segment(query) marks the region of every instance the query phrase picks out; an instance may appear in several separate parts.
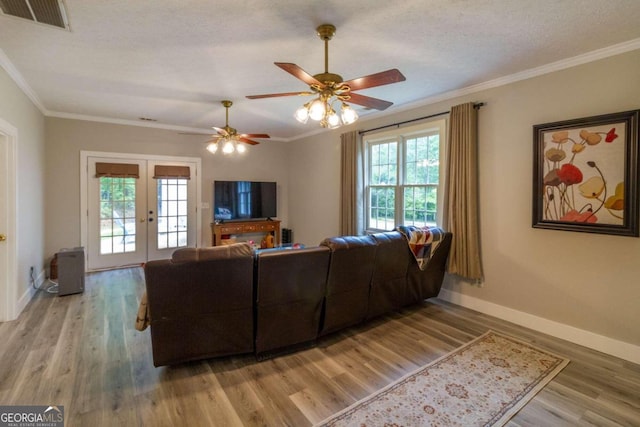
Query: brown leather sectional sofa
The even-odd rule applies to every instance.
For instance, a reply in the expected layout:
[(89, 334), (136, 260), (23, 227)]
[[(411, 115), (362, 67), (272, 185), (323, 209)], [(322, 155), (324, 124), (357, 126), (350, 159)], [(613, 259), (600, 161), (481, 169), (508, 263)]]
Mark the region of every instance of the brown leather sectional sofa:
[(398, 231), (362, 236), (335, 237), (326, 239), (318, 246), (309, 248), (254, 251), (245, 243), (199, 249), (189, 248), (176, 250), (170, 260), (150, 261), (145, 266), (147, 301), (149, 310), (154, 366), (170, 365), (187, 361), (234, 354), (253, 353), (261, 359), (315, 344), (317, 338), (438, 295), (443, 279), (452, 236), (446, 232), (424, 270), (420, 270), (404, 238)]

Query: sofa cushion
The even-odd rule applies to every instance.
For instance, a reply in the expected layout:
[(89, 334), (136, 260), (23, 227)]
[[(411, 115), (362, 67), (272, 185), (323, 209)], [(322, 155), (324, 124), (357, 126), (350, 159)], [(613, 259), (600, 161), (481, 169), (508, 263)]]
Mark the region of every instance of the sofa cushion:
[(331, 255), (324, 306), (324, 316), (321, 327), (320, 336), (359, 323), (367, 318), (370, 285), (374, 269), (377, 244), (376, 240), (371, 236), (344, 236), (325, 239), (320, 245), (331, 248)]
[(330, 250), (326, 246), (289, 250), (259, 252), (256, 256), (256, 335), (255, 344), (256, 352), (261, 358), (267, 353), (273, 354), (316, 339), (318, 333), (323, 299), (325, 294), (326, 282)]
[(244, 242), (227, 245), (201, 248), (185, 248), (177, 249), (173, 254), (171, 259), (173, 263), (199, 261), (217, 259), (226, 259), (241, 256), (252, 256), (253, 250), (249, 244)]
[(180, 261), (166, 260), (149, 261), (145, 265), (146, 289), (149, 309), (154, 365), (158, 366), (202, 358), (250, 352), (254, 351), (253, 330), (253, 254), (249, 245), (239, 245), (234, 248), (179, 249), (176, 258)]
[(376, 240), (377, 244), (375, 267), (372, 279), (369, 303), (368, 318), (375, 317), (398, 309), (411, 303), (415, 303), (418, 296), (410, 294), (407, 285), (407, 273), (410, 262), (416, 262), (404, 238), (399, 232), (388, 232), (376, 233), (371, 236)]

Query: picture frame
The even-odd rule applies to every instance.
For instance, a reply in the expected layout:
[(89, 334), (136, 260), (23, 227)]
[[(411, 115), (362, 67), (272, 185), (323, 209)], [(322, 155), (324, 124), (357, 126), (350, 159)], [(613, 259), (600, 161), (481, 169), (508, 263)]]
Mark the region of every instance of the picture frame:
[(533, 212), (532, 227), (537, 228), (639, 237), (639, 211), (638, 176), (639, 162), (638, 154), (639, 134), (638, 125), (640, 110), (622, 112), (535, 125), (533, 127), (534, 154), (533, 165)]

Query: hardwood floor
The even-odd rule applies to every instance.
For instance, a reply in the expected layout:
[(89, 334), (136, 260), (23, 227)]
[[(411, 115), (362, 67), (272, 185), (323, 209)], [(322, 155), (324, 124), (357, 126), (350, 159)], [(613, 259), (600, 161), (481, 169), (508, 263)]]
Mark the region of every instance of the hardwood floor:
[(559, 426), (563, 425), (640, 426), (640, 366), (436, 299), (320, 340), (315, 348), (261, 362), (250, 355), (215, 359), (172, 367), (153, 368), (149, 330), (138, 332), (134, 328), (137, 306), (144, 287), (141, 268), (133, 268), (88, 274), (85, 294), (59, 297), (40, 291), (17, 320), (0, 324), (0, 405), (64, 405), (66, 426), (177, 426), (190, 425), (235, 426), (310, 426), (490, 329), (519, 338), (571, 359), (570, 364), (509, 422), (508, 426)]

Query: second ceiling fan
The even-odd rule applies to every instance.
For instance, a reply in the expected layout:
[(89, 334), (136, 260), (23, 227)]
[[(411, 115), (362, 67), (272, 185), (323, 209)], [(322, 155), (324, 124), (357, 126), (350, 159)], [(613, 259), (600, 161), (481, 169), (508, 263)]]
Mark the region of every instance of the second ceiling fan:
[[(328, 43), (335, 34), (336, 28), (330, 24), (322, 24), (317, 29), (317, 34), (325, 43), (325, 72), (312, 76), (296, 64), (290, 63), (275, 62), (275, 65), (309, 85), (309, 91), (280, 93), (246, 96), (250, 99), (256, 99), (276, 97), (318, 95), (316, 99), (307, 103), (296, 111), (295, 118), (304, 124), (309, 118), (319, 121), (322, 126), (332, 128), (337, 127), (341, 124), (349, 124), (355, 122), (358, 118), (357, 114), (346, 102), (357, 104), (362, 106), (379, 110), (384, 110), (393, 104), (392, 102), (358, 94), (354, 91), (400, 82), (407, 79), (397, 68), (345, 81), (340, 75), (328, 72)], [(337, 100), (341, 102), (340, 117), (333, 107), (333, 103)]]
[[(269, 134), (238, 134), (236, 129), (229, 126), (229, 108), (234, 104), (229, 100), (220, 101), (226, 110), (226, 119), (224, 127), (211, 127), (218, 133), (212, 135), (210, 140), (208, 141), (207, 150), (213, 153), (217, 151), (220, 144), (222, 147), (222, 152), (225, 154), (229, 154), (235, 151), (242, 153), (246, 150), (245, 146), (239, 143), (244, 143), (250, 145), (256, 145), (260, 143), (251, 138), (270, 138)], [(184, 132), (182, 134), (201, 135), (204, 133), (198, 133)]]

